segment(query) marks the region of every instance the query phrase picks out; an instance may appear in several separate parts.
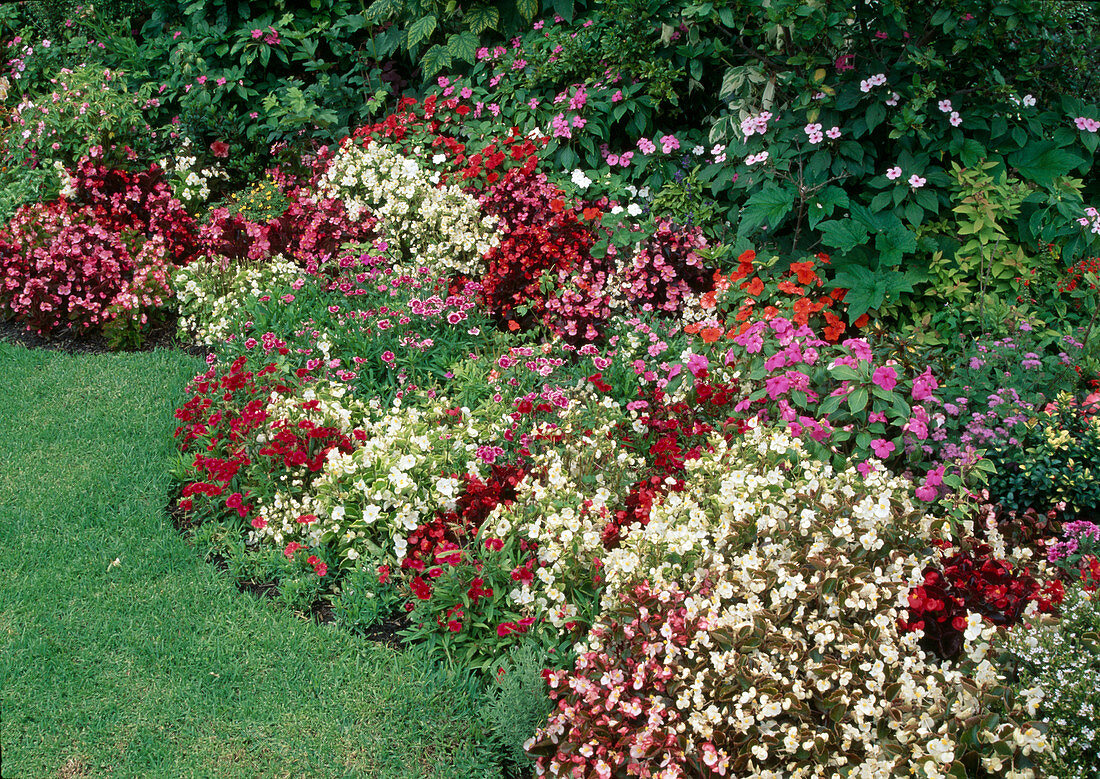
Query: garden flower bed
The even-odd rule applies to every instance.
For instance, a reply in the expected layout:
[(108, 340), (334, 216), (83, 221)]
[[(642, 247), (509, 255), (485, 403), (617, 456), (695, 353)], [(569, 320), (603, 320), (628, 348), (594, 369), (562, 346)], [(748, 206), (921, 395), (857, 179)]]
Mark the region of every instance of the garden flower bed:
[[(176, 415), (175, 509), (238, 577), (272, 586), (282, 604), (305, 612), (321, 603), (344, 628), (366, 635), (400, 617), (400, 637), (429, 663), (476, 677), (490, 702), (486, 737), (505, 763), (553, 776), (1084, 776), (1100, 741), (1087, 723), (1100, 660), (1092, 635), (1100, 624), (1100, 388), (1096, 291), (1100, 234), (1096, 167), (1100, 109), (1066, 85), (1034, 82), (1042, 101), (1011, 84), (964, 87), (926, 61), (940, 43), (908, 43), (910, 18), (889, 3), (857, 57), (834, 40), (836, 59), (806, 49), (779, 96), (775, 81), (732, 67), (719, 91), (731, 108), (709, 126), (659, 127), (655, 84), (621, 63), (580, 79), (581, 45), (605, 46), (596, 22), (534, 12), (512, 40), (472, 50), (469, 62), (375, 106), (340, 137), (248, 148), (249, 136), (201, 138), (200, 121), (164, 127), (180, 154), (157, 162), (135, 143), (88, 134), (56, 163), (57, 196), (19, 205), (0, 235), (0, 306), (30, 331), (103, 333), (114, 346), (139, 345), (156, 317), (177, 316), (180, 337), (210, 350)], [(58, 131), (26, 119), (33, 107), (83, 101), (98, 74), (44, 65), (8, 117), (37, 169)], [(734, 23), (691, 3), (652, 45), (707, 48), (700, 31)], [(161, 104), (106, 69), (94, 95), (141, 120)], [(962, 41), (1005, 32), (969, 13), (961, 26), (937, 13), (925, 22)], [(291, 29), (258, 24), (237, 50), (271, 55)], [(192, 91), (230, 103), (224, 76), (171, 87), (189, 111)], [(253, 184), (232, 192), (230, 157), (250, 148)], [(1037, 25), (1038, 12), (1019, 2), (1000, 15)], [(895, 61), (883, 40), (907, 52)]]

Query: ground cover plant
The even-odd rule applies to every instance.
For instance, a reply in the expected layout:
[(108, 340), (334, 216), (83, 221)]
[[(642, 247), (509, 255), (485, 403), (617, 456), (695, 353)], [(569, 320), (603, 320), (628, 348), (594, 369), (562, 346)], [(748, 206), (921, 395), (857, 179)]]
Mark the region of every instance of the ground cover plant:
[[(435, 5), (381, 2), (283, 13), (279, 4), (191, 4), (174, 31), (167, 2), (142, 21), (148, 40), (110, 57), (89, 40), (118, 41), (121, 28), (93, 13), (72, 19), (74, 31), (9, 62), (18, 136), (54, 71), (87, 49), (118, 72), (115, 101), (152, 121), (142, 147), (100, 137), (93, 117), (54, 149), (46, 122), (25, 136), (26, 177), (49, 165), (58, 187), (17, 208), (0, 237), (0, 306), (18, 322), (42, 332), (103, 329), (119, 345), (139, 343), (150, 317), (178, 316), (179, 335), (210, 350), (175, 411), (172, 502), (197, 544), (292, 611), (322, 611), (357, 637), (392, 626), (421, 663), (480, 702), (466, 718), (484, 771), (561, 776), (1063, 776), (1088, 762), (1093, 741), (1075, 730), (1084, 688), (1058, 682), (1069, 672), (1084, 680), (1100, 663), (1088, 634), (1098, 575), (1096, 452), (1099, 433), (1097, 143), (1095, 19), (1032, 0), (940, 7), (893, 1), (855, 12), (842, 3), (477, 4), (446, 20)], [(296, 96), (253, 70), (273, 61), (314, 74)], [(1020, 54), (1020, 73), (989, 65), (1005, 50)], [(388, 56), (403, 75), (373, 86)]]

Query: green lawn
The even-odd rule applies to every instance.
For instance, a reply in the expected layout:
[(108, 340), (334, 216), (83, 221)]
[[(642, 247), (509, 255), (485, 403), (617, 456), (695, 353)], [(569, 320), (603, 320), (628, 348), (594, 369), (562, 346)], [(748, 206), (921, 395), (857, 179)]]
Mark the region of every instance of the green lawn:
[(165, 513), (175, 408), (186, 382), (203, 364), (176, 352), (71, 357), (0, 344), (0, 698), (3, 777), (104, 776), (401, 776), (485, 776), (469, 724), (469, 699), (404, 655), (327, 626), (312, 624), (236, 588), (178, 535)]

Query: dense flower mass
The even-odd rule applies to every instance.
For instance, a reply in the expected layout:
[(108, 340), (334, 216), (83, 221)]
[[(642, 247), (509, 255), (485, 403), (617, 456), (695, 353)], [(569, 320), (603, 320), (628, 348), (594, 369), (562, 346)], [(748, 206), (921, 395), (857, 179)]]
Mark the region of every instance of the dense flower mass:
[[(0, 309), (40, 334), (102, 331), (114, 345), (136, 345), (159, 320), (211, 353), (177, 412), (176, 506), (198, 540), (297, 610), (324, 612), (361, 634), (388, 623), (429, 659), (503, 689), (518, 656), (528, 658), (517, 696), (484, 721), (508, 722), (510, 754), (542, 777), (1041, 777), (1079, 774), (1097, 743), (1083, 713), (1095, 666), (1095, 590), (1100, 584), (1097, 262), (1096, 108), (1052, 88), (1038, 59), (1031, 77), (991, 79), (970, 60), (1006, 37), (979, 15), (929, 12), (920, 4), (869, 4), (838, 32), (853, 10), (836, 0), (801, 6), (752, 1), (738, 5), (602, 3), (536, 19), (537, 2), (409, 22), (410, 4), (351, 13), (291, 7), (280, 20), (252, 18), (244, 3), (224, 34), (184, 13), (193, 40), (169, 45), (184, 72), (154, 84), (112, 68), (54, 69), (52, 47), (11, 45), (0, 101), (13, 98), (0, 133), (21, 156), (0, 170)], [(1056, 46), (1045, 30), (1034, 48), (1023, 0), (1006, 0), (987, 15), (1013, 32), (1014, 52)], [(363, 85), (426, 79), (410, 98)], [(248, 76), (262, 65), (287, 76), (257, 91)], [(418, 53), (415, 71), (385, 60), (398, 46)], [(309, 62), (309, 87), (279, 68)], [(364, 71), (338, 72), (353, 57)]]

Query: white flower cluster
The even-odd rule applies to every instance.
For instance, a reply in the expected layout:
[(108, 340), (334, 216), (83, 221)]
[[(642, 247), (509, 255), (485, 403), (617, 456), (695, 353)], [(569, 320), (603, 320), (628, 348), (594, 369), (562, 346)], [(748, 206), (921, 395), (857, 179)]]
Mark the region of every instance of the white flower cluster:
[[(263, 431), (256, 434), (254, 445), (257, 451), (270, 444), (284, 430), (300, 432), (302, 423), (334, 429), (349, 437), (354, 430), (362, 428), (374, 412), (370, 407), (355, 399), (347, 385), (337, 381), (321, 380), (294, 394), (271, 393), (266, 407), (267, 423)], [(292, 540), (314, 547), (321, 544), (325, 533), (333, 529), (318, 521), (300, 521), (304, 515), (317, 516), (318, 507), (306, 464), (288, 469), (275, 486), (275, 494), (270, 501), (258, 498), (255, 513), (266, 520), (266, 524), (250, 532), (249, 543), (271, 542), (281, 546)], [(330, 511), (325, 514), (339, 516), (340, 511)], [(334, 450), (329, 455), (330, 460), (339, 452)]]
[(288, 283), (304, 275), (301, 268), (281, 257), (276, 257), (269, 261), (253, 266), (228, 262), (221, 258), (201, 258), (173, 272), (172, 286), (175, 290), (180, 317), (178, 324), (180, 332), (201, 344), (213, 345), (242, 331), (235, 317), (241, 299), (250, 296), (258, 299), (274, 286)]
[(467, 472), (478, 476), (482, 471), (476, 454), (481, 434), (471, 422), (469, 408), (449, 415), (445, 399), (438, 399), (425, 408), (403, 406), (399, 402), (378, 420), (364, 424), (365, 442), (351, 454), (331, 452), (321, 474), (314, 483), (310, 509), (318, 518), (318, 533), (338, 539), (340, 556), (354, 561), (364, 556), (376, 563), (400, 563), (407, 554), (407, 534), (442, 510), (453, 510), (461, 490), (461, 476)]
[(1031, 715), (1038, 714), (1052, 743), (1053, 750), (1045, 764), (1046, 775), (1055, 779), (1067, 779), (1094, 775), (1097, 756), (1100, 752), (1100, 696), (1100, 640), (1100, 591), (1089, 592), (1078, 585), (1067, 590), (1059, 619), (1047, 618), (1018, 624), (1005, 636), (1005, 646), (1020, 666), (1023, 695), (1029, 699)]
[(499, 243), (495, 217), (482, 216), (478, 201), (454, 185), (438, 185), (439, 175), (420, 166), (415, 158), (401, 154), (388, 145), (373, 143), (364, 146), (350, 138), (340, 149), (319, 182), (319, 190), (324, 196), (339, 199), (354, 219), (368, 213), (377, 218), (385, 240), (399, 251), (402, 259), (426, 266), (443, 276), (456, 272), (476, 279), (483, 272), (482, 257)]
[(197, 159), (191, 139), (185, 137), (181, 143), (178, 153), (170, 158), (163, 158), (158, 161), (158, 166), (168, 173), (175, 196), (191, 210), (195, 211), (210, 198), (210, 182), (214, 179), (228, 179), (228, 175), (224, 169), (216, 165), (201, 167), (197, 164)]
[(69, 173), (60, 160), (55, 160), (53, 164), (58, 177), (60, 187), (59, 192), (59, 196), (69, 199), (75, 198), (78, 192), (76, 186), (75, 180)]

